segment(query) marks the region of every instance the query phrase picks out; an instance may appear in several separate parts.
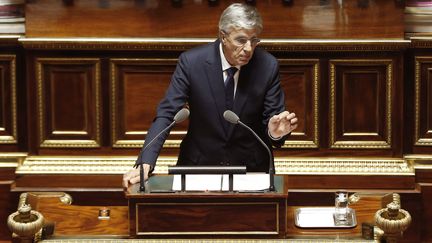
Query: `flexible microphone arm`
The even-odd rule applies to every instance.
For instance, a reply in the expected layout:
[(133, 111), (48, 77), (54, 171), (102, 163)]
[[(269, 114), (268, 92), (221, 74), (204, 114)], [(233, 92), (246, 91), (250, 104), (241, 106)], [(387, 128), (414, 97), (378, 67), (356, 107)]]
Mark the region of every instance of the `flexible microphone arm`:
[(251, 132), (256, 138), (264, 147), (267, 151), (269, 156), (269, 178), (270, 182), (269, 191), (275, 191), (274, 178), (275, 168), (274, 170), (273, 158), (272, 154), (269, 148), (259, 136), (248, 126), (242, 122), (241, 122), (239, 117), (233, 112), (229, 110), (226, 110), (223, 115), (224, 119), (233, 124), (239, 124)]
[[(178, 111), (174, 117), (173, 121), (164, 129), (157, 134), (142, 150), (141, 153), (147, 149), (158, 137), (170, 129), (177, 123), (179, 123), (187, 119), (190, 113), (188, 109), (184, 108), (179, 111)], [(136, 163), (134, 166), (136, 169), (139, 164), (140, 174), (140, 191), (143, 192), (145, 191), (144, 174), (143, 164), (142, 161), (136, 161)]]

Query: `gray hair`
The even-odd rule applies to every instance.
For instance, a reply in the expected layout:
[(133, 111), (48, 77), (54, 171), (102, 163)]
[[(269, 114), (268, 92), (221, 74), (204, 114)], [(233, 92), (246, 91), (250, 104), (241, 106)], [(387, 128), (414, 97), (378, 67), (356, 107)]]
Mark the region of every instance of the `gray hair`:
[(259, 34), (263, 28), (262, 19), (256, 8), (252, 6), (246, 4), (238, 3), (234, 3), (227, 7), (222, 14), (220, 18), (219, 25), (219, 32), (229, 33), (233, 29), (255, 29)]

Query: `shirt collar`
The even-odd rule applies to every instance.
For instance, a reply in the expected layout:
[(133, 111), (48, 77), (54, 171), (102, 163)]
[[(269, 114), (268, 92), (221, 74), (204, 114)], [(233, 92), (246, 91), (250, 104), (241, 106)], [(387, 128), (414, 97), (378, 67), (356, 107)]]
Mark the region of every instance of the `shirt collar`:
[[(228, 62), (223, 52), (222, 45), (222, 43), (220, 43), (219, 48), (220, 52), (220, 56), (222, 65), (222, 71), (224, 71), (231, 67), (232, 67)], [(241, 66), (239, 65), (238, 66), (234, 66), (239, 70), (240, 70)]]

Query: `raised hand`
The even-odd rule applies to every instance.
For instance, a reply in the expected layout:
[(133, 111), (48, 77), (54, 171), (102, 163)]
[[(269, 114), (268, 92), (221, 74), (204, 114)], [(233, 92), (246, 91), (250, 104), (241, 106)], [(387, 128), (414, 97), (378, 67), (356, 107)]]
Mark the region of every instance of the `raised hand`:
[(268, 130), (270, 134), (273, 138), (279, 138), (286, 135), (290, 133), (295, 129), (296, 129), (298, 125), (297, 122), (298, 120), (295, 114), (296, 113), (291, 113), (287, 111), (284, 111), (279, 114), (274, 116), (270, 118), (268, 125)]

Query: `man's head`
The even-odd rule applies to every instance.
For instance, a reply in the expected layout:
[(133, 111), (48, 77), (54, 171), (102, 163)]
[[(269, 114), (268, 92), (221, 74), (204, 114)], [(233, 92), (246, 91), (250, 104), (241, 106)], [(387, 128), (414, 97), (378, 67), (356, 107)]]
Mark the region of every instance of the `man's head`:
[(258, 36), (261, 32), (263, 27), (261, 17), (256, 9), (252, 6), (246, 4), (236, 3), (226, 8), (222, 14), (219, 23), (219, 36), (222, 43), (224, 55), (230, 64), (234, 66), (247, 64), (252, 56), (255, 48), (259, 42)]

